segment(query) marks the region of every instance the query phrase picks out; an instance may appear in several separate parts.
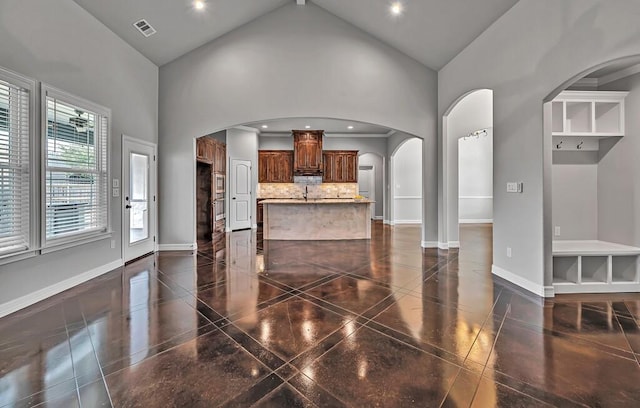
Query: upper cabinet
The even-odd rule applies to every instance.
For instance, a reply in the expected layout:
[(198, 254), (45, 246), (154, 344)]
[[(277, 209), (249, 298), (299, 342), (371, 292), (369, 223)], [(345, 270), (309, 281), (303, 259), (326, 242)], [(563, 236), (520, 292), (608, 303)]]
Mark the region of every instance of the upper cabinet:
[(293, 170), (294, 152), (285, 150), (260, 150), (258, 153), (258, 173), (259, 183), (293, 183)]
[(199, 161), (208, 163), (213, 165), (213, 172), (224, 174), (226, 173), (226, 148), (225, 144), (217, 140), (206, 137), (196, 138), (196, 159)]
[(323, 164), (324, 168), (323, 177), (323, 182), (330, 183), (357, 183), (358, 167), (358, 151), (338, 150), (325, 150), (323, 153)]
[(625, 136), (624, 100), (629, 92), (595, 91), (563, 91), (552, 102), (552, 123), (553, 149), (573, 151), (578, 150), (599, 150), (598, 140), (604, 138)]
[(214, 160), (215, 152), (215, 148), (212, 139), (206, 137), (196, 138), (196, 156), (197, 160), (211, 164)]
[(294, 144), (294, 175), (309, 176), (322, 175), (323, 170), (322, 153), (322, 142), (323, 130), (293, 130)]
[(217, 173), (226, 174), (226, 145), (218, 141), (214, 140), (214, 171)]

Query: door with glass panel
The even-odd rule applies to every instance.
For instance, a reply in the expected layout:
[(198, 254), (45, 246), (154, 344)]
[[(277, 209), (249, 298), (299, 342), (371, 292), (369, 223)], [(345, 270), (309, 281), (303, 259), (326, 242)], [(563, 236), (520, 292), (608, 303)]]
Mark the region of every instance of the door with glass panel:
[(156, 193), (155, 189), (156, 179), (155, 145), (123, 136), (123, 169), (122, 198), (124, 208), (123, 223), (124, 257), (125, 262), (155, 251), (156, 219)]

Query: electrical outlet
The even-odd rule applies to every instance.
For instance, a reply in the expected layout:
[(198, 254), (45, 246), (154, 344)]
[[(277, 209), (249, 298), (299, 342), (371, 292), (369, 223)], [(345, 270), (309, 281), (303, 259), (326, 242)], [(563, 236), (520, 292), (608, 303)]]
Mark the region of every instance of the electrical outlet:
[(113, 188), (112, 195), (114, 197), (119, 197), (120, 193), (120, 189), (118, 188)]
[(554, 236), (559, 237), (561, 234), (561, 230), (560, 226), (555, 226), (554, 232)]
[(510, 258), (512, 257), (512, 249), (511, 247), (507, 247), (507, 257)]
[(115, 249), (116, 240), (115, 242), (115, 240), (111, 240), (110, 243), (110, 245), (111, 249)]

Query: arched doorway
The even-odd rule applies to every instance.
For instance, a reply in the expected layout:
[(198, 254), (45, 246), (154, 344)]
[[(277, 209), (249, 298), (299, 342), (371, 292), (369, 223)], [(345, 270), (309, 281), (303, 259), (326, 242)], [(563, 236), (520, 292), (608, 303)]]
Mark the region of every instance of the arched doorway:
[[(606, 252), (599, 253), (602, 266), (598, 269), (596, 257), (581, 253), (586, 250), (580, 247), (581, 243), (612, 243), (629, 247), (640, 247), (640, 225), (635, 214), (639, 212), (634, 198), (640, 194), (640, 169), (635, 158), (640, 153), (640, 146), (635, 137), (624, 137), (640, 132), (640, 125), (631, 113), (640, 109), (640, 56), (632, 56), (606, 62), (588, 69), (570, 78), (543, 99), (543, 223), (544, 223), (544, 287), (555, 287), (547, 296), (553, 296), (555, 293), (567, 293), (557, 284), (572, 286), (578, 292), (593, 292), (597, 286), (617, 285), (617, 291), (638, 291), (638, 268), (626, 268), (622, 258)], [(603, 110), (597, 99), (604, 92), (628, 92), (622, 111), (617, 113), (621, 119), (626, 114), (626, 125), (614, 136), (600, 127), (603, 114), (611, 116), (613, 110)], [(581, 268), (575, 268), (576, 273), (558, 276), (554, 273), (554, 250), (558, 256), (564, 244), (571, 241), (576, 262), (582, 262)], [(591, 93), (595, 99), (586, 105), (588, 121), (584, 129), (570, 116), (580, 107), (572, 102), (557, 102), (568, 96), (575, 96), (576, 91)], [(557, 269), (569, 269), (572, 257), (558, 257)], [(595, 133), (594, 137), (582, 137), (582, 132)], [(584, 290), (578, 287), (585, 282), (592, 286)], [(581, 197), (585, 191), (591, 195), (588, 200)], [(566, 198), (577, 200), (571, 205)], [(562, 92), (568, 90), (574, 92), (574, 95)], [(577, 186), (581, 191), (571, 190)], [(569, 134), (568, 138), (558, 134)], [(624, 272), (618, 276), (616, 270)]]
[(390, 224), (394, 225), (399, 224), (422, 224), (424, 189), (422, 178), (423, 173), (422, 168), (423, 164), (422, 147), (423, 139), (412, 137), (408, 137), (399, 143), (393, 150), (390, 156)]
[[(493, 199), (492, 170), (493, 108), (493, 91), (489, 89), (480, 89), (468, 93), (460, 97), (445, 113), (443, 117), (442, 161), (442, 190), (438, 247), (442, 249), (455, 248), (459, 247), (459, 222), (492, 222)], [(465, 161), (461, 164), (460, 159), (461, 148)], [(465, 179), (461, 183), (460, 178), (461, 172)]]

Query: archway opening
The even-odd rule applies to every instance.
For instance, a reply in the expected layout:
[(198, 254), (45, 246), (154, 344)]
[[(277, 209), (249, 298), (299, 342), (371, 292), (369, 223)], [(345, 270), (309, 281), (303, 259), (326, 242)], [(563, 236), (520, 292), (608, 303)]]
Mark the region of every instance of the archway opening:
[(439, 234), (439, 245), (440, 249), (456, 248), (460, 247), (460, 224), (492, 224), (493, 220), (493, 91), (488, 89), (480, 89), (465, 94), (448, 109), (443, 118), (443, 136), (442, 149), (443, 165), (441, 223)]
[(640, 273), (638, 263), (640, 252), (640, 220), (637, 215), (640, 209), (637, 198), (640, 194), (640, 167), (636, 158), (640, 152), (640, 123), (634, 115), (640, 108), (640, 55), (604, 63), (576, 75), (551, 93), (544, 101), (544, 222), (545, 286), (554, 288), (547, 295), (566, 293), (640, 292)]
[(398, 144), (391, 156), (391, 212), (390, 222), (392, 225), (405, 224), (422, 224), (423, 187), (422, 174), (423, 159), (422, 150), (422, 139), (413, 137), (409, 137)]

